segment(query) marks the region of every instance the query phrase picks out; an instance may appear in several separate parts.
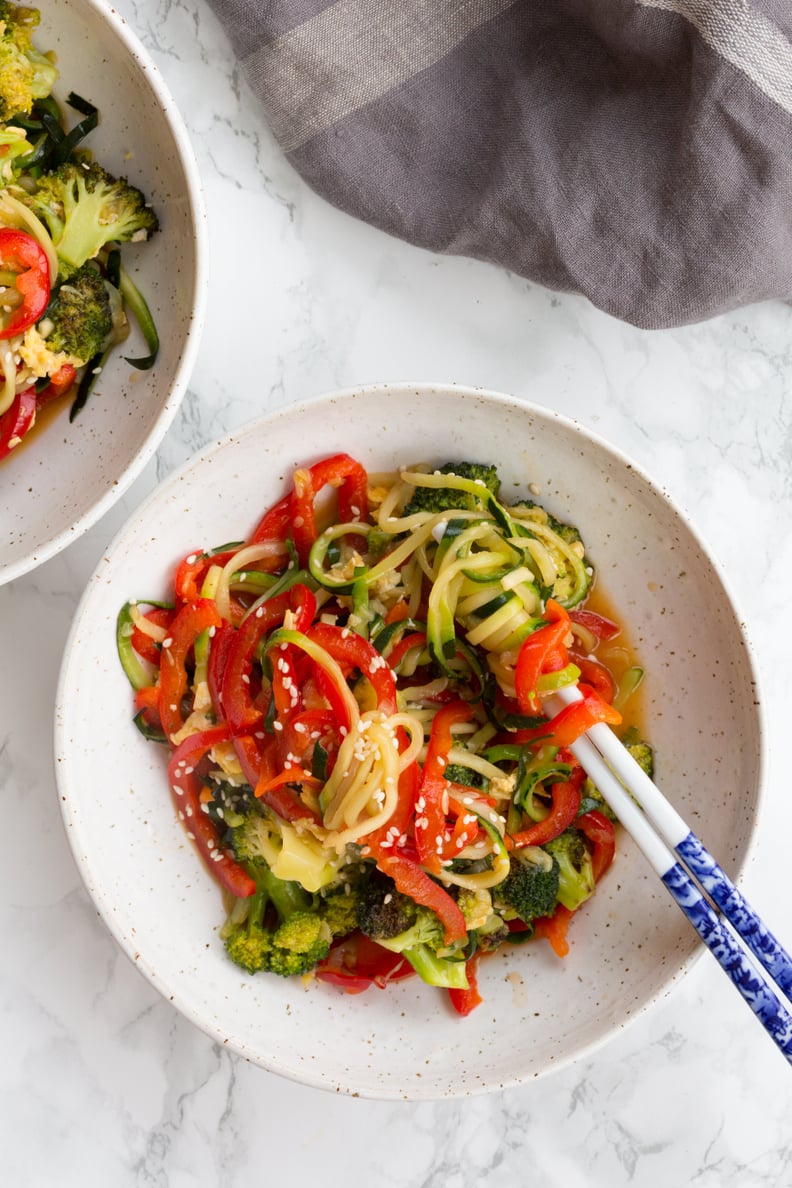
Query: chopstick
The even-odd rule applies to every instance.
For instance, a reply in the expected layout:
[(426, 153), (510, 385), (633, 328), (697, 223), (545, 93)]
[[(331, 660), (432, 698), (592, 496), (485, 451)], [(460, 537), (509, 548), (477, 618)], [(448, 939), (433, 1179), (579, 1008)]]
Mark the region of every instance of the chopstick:
[[(661, 879), (665, 887), (790, 1063), (792, 1063), (792, 1017), (739, 942), (743, 941), (783, 995), (792, 1003), (792, 959), (689, 827), (608, 726), (602, 723), (595, 725), (569, 748)], [(558, 708), (581, 698), (576, 686), (568, 686), (545, 700), (546, 706)], [(694, 881), (694, 877), (721, 912), (719, 916)]]

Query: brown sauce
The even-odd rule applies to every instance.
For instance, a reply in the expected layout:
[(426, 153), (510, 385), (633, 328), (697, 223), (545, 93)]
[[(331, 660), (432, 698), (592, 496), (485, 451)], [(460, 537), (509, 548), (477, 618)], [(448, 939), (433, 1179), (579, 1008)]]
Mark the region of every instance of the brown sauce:
[(13, 465), (13, 460), (46, 430), (59, 415), (63, 407), (64, 403), (72, 399), (75, 390), (73, 386), (69, 391), (58, 397), (49, 401), (42, 407), (37, 410), (35, 420), (32, 426), (19, 443), (4, 459), (0, 460), (0, 465), (7, 464)]
[[(589, 596), (579, 609), (592, 611), (618, 624), (621, 630), (612, 640), (601, 640), (591, 654), (608, 669), (619, 687), (628, 669), (635, 667), (644, 668), (643, 663), (632, 647), (629, 635), (629, 624), (624, 624), (619, 614), (615, 611), (607, 593), (597, 581)], [(623, 709), (624, 724), (616, 730), (620, 734), (630, 727), (634, 727), (642, 739), (647, 737), (647, 709), (644, 682), (630, 696)]]

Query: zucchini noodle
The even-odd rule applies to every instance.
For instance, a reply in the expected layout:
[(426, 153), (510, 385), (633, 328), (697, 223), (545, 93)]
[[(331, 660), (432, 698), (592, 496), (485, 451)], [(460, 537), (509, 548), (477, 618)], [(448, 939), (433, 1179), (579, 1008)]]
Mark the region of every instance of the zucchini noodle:
[(47, 258), (51, 285), (55, 283), (58, 273), (58, 257), (51, 236), (42, 222), (26, 205), (5, 190), (0, 193), (0, 221), (6, 225), (26, 229), (40, 245)]
[[(502, 505), (494, 468), (466, 464), (433, 472), (424, 466), (371, 477), (344, 454), (297, 471), (292, 493), (265, 514), (251, 542), (190, 556), (176, 569), (173, 610), (127, 604), (118, 649), (137, 694), (148, 738), (158, 730), (173, 752), (168, 772), (180, 809), (192, 795), (193, 811), (209, 816), (202, 854), (226, 893), (230, 910), (222, 934), (230, 957), (248, 971), (322, 972), (332, 938), (350, 946), (360, 930), (392, 960), (385, 978), (405, 964), (433, 985), (468, 990), (468, 957), (498, 947), (516, 927), (529, 931), (585, 903), (613, 856), (613, 828), (600, 797), (566, 749), (585, 727), (544, 715), (542, 698), (580, 678), (599, 682), (582, 696), (578, 717), (615, 723), (614, 695), (627, 701), (644, 674), (624, 653), (619, 688), (603, 660), (597, 622), (617, 628), (588, 609), (579, 624), (569, 616), (590, 591), (593, 574), (578, 533), (533, 504)], [(315, 946), (276, 955), (280, 931), (266, 932), (275, 913), (257, 893), (271, 876), (291, 886), (314, 930)], [(305, 497), (321, 498), (321, 532), (305, 509)], [(327, 486), (337, 491), (338, 514), (326, 500)], [(149, 668), (156, 674), (153, 689), (142, 688)]]

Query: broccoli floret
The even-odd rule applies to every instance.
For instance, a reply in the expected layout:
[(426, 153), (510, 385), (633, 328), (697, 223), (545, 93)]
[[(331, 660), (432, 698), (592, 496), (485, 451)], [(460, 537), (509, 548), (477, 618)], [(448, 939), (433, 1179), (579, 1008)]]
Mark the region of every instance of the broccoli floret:
[(517, 500), (512, 506), (516, 508), (523, 508), (531, 510), (535, 513), (534, 520), (545, 524), (568, 544), (574, 544), (582, 540), (579, 530), (574, 526), (560, 521), (534, 500)]
[[(637, 733), (632, 727), (624, 736), (622, 740), (626, 748), (642, 769), (652, 779), (654, 774), (654, 753), (652, 747), (646, 742), (638, 740)], [(614, 823), (618, 820), (616, 815), (592, 780), (587, 778), (583, 786), (579, 814), (594, 810), (598, 811)]]
[(48, 349), (61, 351), (87, 362), (104, 351), (112, 335), (114, 326), (110, 300), (104, 281), (95, 266), (87, 262), (61, 285), (54, 300), (48, 308), (47, 319), (52, 325), (46, 336)]
[(259, 808), (255, 807), (245, 815), (243, 820), (230, 831), (230, 842), (237, 860), (242, 863), (265, 861), (271, 854), (270, 842), (272, 827), (268, 819)]
[(48, 226), (59, 259), (61, 276), (69, 277), (88, 260), (94, 258), (107, 243), (145, 240), (158, 229), (158, 220), (142, 193), (125, 179), (117, 179), (95, 163), (68, 162), (41, 178), (36, 191), (27, 201)]
[(285, 919), (273, 934), (268, 963), (269, 970), (280, 976), (290, 976), (309, 972), (328, 954), (331, 936), (327, 923), (317, 915), (308, 911), (297, 911)]
[(574, 911), (593, 894), (595, 888), (591, 856), (585, 842), (583, 834), (572, 825), (558, 837), (544, 846), (545, 851), (552, 855), (559, 867), (558, 891), (558, 901), (570, 911)]
[(428, 908), (418, 904), (414, 923), (400, 934), (386, 938), (377, 937), (378, 943), (391, 951), (400, 953), (408, 960), (422, 980), (430, 985), (443, 988), (468, 989), (464, 951), (460, 948), (456, 954), (445, 948), (444, 930), (439, 918)]
[[(413, 900), (399, 892), (390, 878), (375, 870), (359, 888), (356, 901), (356, 922), (361, 931), (370, 938), (382, 944), (403, 934), (415, 924), (418, 910)], [(431, 912), (430, 914), (439, 928), (439, 923)]]
[(255, 881), (257, 891), (247, 900), (236, 900), (223, 929), (222, 934), (229, 957), (250, 973), (266, 970), (281, 976), (308, 973), (327, 955), (332, 937), (331, 929), (321, 916), (313, 910), (313, 899), (299, 884), (278, 879), (262, 861), (245, 863), (245, 868)]
[[(449, 488), (416, 487), (414, 493), (402, 513), (404, 517), (419, 512), (437, 513), (456, 509), (475, 510), (481, 503), (480, 498), (471, 492)], [(492, 495), (497, 497), (500, 487), (500, 480), (495, 466), (471, 462), (447, 463), (440, 467), (438, 473), (452, 475), (483, 484)]]
[(643, 741), (633, 742), (627, 743), (626, 748), (641, 768), (650, 779), (654, 777), (654, 752), (652, 747), (647, 743)]
[(358, 926), (357, 912), (358, 906), (358, 896), (351, 890), (349, 893), (344, 892), (328, 895), (322, 903), (321, 912), (322, 917), (327, 924), (334, 938), (345, 936), (354, 931)]
[(502, 916), (495, 910), (491, 893), (487, 888), (476, 889), (460, 888), (457, 901), (466, 923), (468, 934), (477, 949), (487, 952), (496, 950), (510, 933)]
[(49, 96), (58, 76), (58, 71), (51, 61), (32, 45), (32, 34), (39, 22), (40, 16), (38, 9), (20, 7), (4, 1), (0, 5), (0, 120), (6, 121), (15, 116), (29, 114), (35, 100)]
[(617, 819), (616, 815), (603, 797), (601, 793), (592, 780), (588, 776), (583, 785), (578, 816), (591, 811), (596, 810), (614, 823)]
[(497, 889), (497, 898), (526, 923), (530, 923), (538, 917), (551, 915), (560, 897), (560, 864), (551, 854), (549, 864), (528, 847), (525, 851), (517, 850), (512, 852), (510, 870), (506, 879)]

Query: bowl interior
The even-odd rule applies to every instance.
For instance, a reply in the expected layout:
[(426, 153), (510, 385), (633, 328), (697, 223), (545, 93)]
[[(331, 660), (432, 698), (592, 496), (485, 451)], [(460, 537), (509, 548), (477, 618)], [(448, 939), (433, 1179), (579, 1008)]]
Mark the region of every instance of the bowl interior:
[(97, 3), (56, 0), (44, 7), (36, 44), (57, 50), (61, 79), (55, 94), (62, 101), (72, 89), (100, 107), (100, 124), (87, 141), (101, 165), (139, 186), (158, 212), (162, 229), (148, 244), (125, 246), (123, 260), (149, 302), (158, 327), (162, 346), (156, 366), (150, 372), (135, 371), (121, 356), (146, 354), (136, 329), (126, 345), (113, 355), (81, 414), (69, 425), (69, 402), (61, 403), (55, 415), (0, 466), (0, 500), (4, 509), (0, 531), (0, 582), (10, 580), (53, 555), (98, 518), (139, 473), (166, 430), (182, 396), (196, 348), (201, 299), (200, 253), (203, 225), (200, 193), (186, 134), (155, 69), (116, 13)]
[(58, 699), (56, 741), (58, 779), (67, 830), (85, 881), (116, 938), (160, 991), (208, 1033), (273, 1071), (329, 1089), (381, 1097), (448, 1097), (505, 1086), (543, 1073), (602, 1041), (669, 987), (697, 949), (694, 935), (627, 837), (620, 837), (616, 865), (572, 924), (570, 957), (560, 962), (545, 943), (523, 946), (483, 962), (480, 979), (484, 1003), (463, 1022), (447, 1010), (440, 993), (415, 981), (352, 998), (326, 986), (242, 975), (225, 958), (217, 934), (223, 918), (220, 897), (173, 817), (160, 750), (144, 741), (131, 726), (131, 695), (114, 652), (114, 616), (127, 597), (161, 597), (175, 561), (197, 547), (245, 537), (266, 505), (282, 493), (294, 466), (343, 448), (374, 469), (472, 456), (498, 462), (507, 498), (538, 482), (546, 508), (578, 525), (613, 604), (647, 670), (647, 728), (659, 756), (658, 778), (666, 793), (733, 875), (744, 860), (756, 817), (761, 761), (760, 730), (752, 664), (730, 599), (699, 541), (664, 496), (620, 456), (567, 421), (534, 406), (470, 390), (400, 385), (362, 389), (284, 411), (218, 444), (165, 484), (122, 532), (86, 591), (67, 647)]

